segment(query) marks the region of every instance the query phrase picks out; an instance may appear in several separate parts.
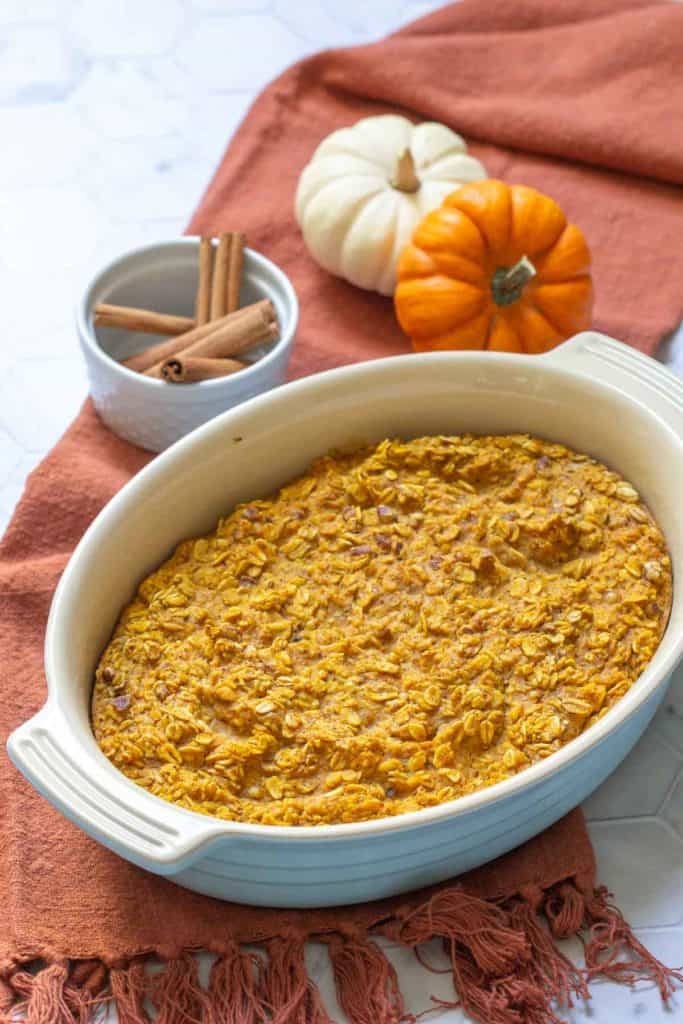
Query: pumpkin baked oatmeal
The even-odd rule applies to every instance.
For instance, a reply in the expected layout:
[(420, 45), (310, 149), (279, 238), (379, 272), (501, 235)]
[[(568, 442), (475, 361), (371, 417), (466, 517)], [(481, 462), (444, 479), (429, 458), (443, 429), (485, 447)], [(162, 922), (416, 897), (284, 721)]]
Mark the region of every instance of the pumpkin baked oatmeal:
[(553, 753), (596, 721), (627, 691), (653, 656), (665, 628), (671, 599), (671, 569), (663, 534), (632, 486), (605, 466), (565, 447), (525, 435), (388, 440), (351, 454), (330, 454), (274, 496), (239, 506), (207, 536), (182, 542), (170, 559), (144, 581), (122, 616), (97, 669), (92, 708), (95, 737), (107, 757), (128, 777), (158, 796), (193, 810), (223, 818), (266, 824), (310, 825), (365, 820), (435, 805), (493, 784)]

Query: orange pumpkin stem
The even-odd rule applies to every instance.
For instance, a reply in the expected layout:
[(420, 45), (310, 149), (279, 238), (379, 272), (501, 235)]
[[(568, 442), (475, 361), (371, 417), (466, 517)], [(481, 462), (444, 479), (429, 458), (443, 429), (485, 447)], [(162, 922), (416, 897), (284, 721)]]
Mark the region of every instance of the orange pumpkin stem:
[(421, 183), (415, 172), (415, 163), (410, 149), (406, 148), (399, 157), (396, 164), (394, 175), (391, 181), (392, 187), (404, 192), (411, 193), (416, 192), (420, 187)]
[(531, 261), (526, 256), (522, 256), (520, 260), (510, 268), (503, 267), (496, 270), (492, 278), (491, 285), (494, 301), (501, 306), (509, 305), (519, 299), (526, 284), (536, 273), (536, 269)]

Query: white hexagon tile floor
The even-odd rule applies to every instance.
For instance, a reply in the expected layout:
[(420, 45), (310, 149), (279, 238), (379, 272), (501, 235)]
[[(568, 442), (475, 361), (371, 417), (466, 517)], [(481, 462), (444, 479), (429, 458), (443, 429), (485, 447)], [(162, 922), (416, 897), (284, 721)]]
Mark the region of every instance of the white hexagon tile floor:
[[(440, 5), (428, 0), (187, 0), (0, 0), (0, 300), (4, 325), (0, 338), (0, 530), (7, 523), (27, 476), (76, 414), (87, 388), (72, 324), (72, 306), (95, 265), (143, 241), (180, 234), (230, 136), (260, 88), (289, 63), (314, 50), (369, 41)], [(679, 672), (654, 723), (625, 763), (585, 805), (602, 877), (645, 942), (669, 964), (683, 961), (683, 670)], [(666, 1012), (651, 986), (632, 991), (609, 984), (597, 984), (591, 1007), (579, 1007), (567, 1015), (572, 1024), (683, 1020), (683, 991)], [(390, 949), (388, 954), (399, 964), (409, 1010), (421, 1010), (431, 994), (450, 996), (448, 979), (425, 973), (405, 951)], [(336, 1008), (325, 952), (312, 946), (308, 963), (331, 1008)], [(662, 356), (677, 372), (683, 372), (683, 333), (679, 331)], [(446, 1011), (432, 1017), (444, 1024), (464, 1020), (460, 1011)], [(578, 956), (578, 944), (570, 944), (569, 953)]]

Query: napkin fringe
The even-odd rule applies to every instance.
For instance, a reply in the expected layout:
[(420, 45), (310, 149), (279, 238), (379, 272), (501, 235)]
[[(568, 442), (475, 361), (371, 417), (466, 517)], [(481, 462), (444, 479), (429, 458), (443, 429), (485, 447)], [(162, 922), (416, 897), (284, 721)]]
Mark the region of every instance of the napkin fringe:
[[(321, 996), (315, 984), (308, 974), (305, 962), (305, 939), (295, 933), (271, 940), (266, 944), (267, 959), (262, 970), (260, 992), (261, 1003), (269, 1013), (262, 1018), (268, 1020), (270, 1024), (333, 1024), (323, 1004)], [(241, 1020), (234, 1024), (242, 1024)]]
[(588, 923), (588, 941), (584, 941), (585, 971), (588, 981), (597, 976), (632, 986), (638, 981), (645, 978), (653, 982), (658, 987), (662, 1000), (666, 1004), (674, 993), (676, 981), (683, 982), (683, 968), (676, 969), (665, 967), (637, 938), (619, 910), (611, 902), (612, 895), (603, 885), (595, 890), (588, 902), (586, 912)]
[(261, 961), (256, 954), (242, 950), (237, 943), (231, 943), (227, 950), (218, 956), (211, 967), (208, 990), (209, 1002), (209, 1011), (207, 1017), (207, 1024), (257, 1024), (265, 1018), (263, 1003), (257, 990), (258, 972)]
[(149, 1024), (150, 1018), (144, 1005), (147, 992), (149, 979), (145, 969), (145, 964), (143, 960), (137, 960), (125, 965), (113, 966), (110, 971), (109, 986), (111, 997), (116, 1006), (118, 1024)]
[[(330, 934), (305, 934), (295, 928), (261, 943), (263, 954), (250, 951), (233, 942), (222, 946), (211, 968), (207, 987), (201, 985), (197, 960), (190, 949), (168, 957), (159, 973), (146, 972), (147, 956), (108, 965), (97, 959), (67, 961), (58, 958), (12, 964), (0, 972), (0, 1024), (8, 1024), (24, 1012), (27, 1024), (95, 1024), (106, 1002), (115, 1002), (120, 1024), (152, 1024), (148, 1006), (155, 1006), (159, 1024), (333, 1024), (305, 963), (305, 942), (311, 939), (327, 944), (334, 975), (338, 1004), (353, 1024), (413, 1024), (422, 1016), (406, 1012), (397, 972), (375, 940), (361, 928)], [(535, 885), (504, 901), (486, 901), (456, 886), (436, 892), (417, 909), (398, 908), (390, 917), (376, 923), (371, 932), (413, 950), (427, 971), (452, 974), (455, 996), (451, 1002), (433, 997), (430, 1009), (460, 1007), (481, 1024), (562, 1024), (561, 1009), (590, 998), (589, 985), (596, 976), (633, 985), (639, 981), (655, 982), (665, 1004), (670, 1000), (677, 982), (683, 982), (683, 970), (665, 967), (636, 937), (604, 887), (585, 890), (575, 880), (562, 882), (545, 893)], [(584, 944), (585, 968), (575, 966), (559, 948), (556, 941), (577, 935)], [(440, 939), (450, 965), (441, 969), (425, 962), (425, 943)]]
[(356, 935), (334, 936), (327, 944), (333, 968), (337, 997), (340, 1006), (352, 1024), (391, 1024), (405, 1019), (403, 999), (395, 969), (378, 945), (368, 937), (360, 933)]
[(197, 958), (188, 951), (177, 957), (169, 959), (161, 973), (153, 976), (148, 994), (157, 1011), (156, 1024), (201, 1024), (206, 1019), (208, 1007), (208, 996), (201, 986), (199, 978), (199, 967)]

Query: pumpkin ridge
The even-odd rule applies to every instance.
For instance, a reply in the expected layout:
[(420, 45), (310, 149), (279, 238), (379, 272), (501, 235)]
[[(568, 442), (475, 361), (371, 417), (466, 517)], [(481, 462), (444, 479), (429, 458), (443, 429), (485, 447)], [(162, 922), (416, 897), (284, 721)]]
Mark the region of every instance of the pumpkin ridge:
[[(398, 219), (400, 216), (400, 205), (395, 203), (390, 226), (388, 226), (386, 234), (387, 241), (391, 235), (391, 245), (386, 247), (390, 250), (389, 264), (389, 268), (395, 268), (398, 254), (396, 253), (397, 241), (399, 237), (398, 226)], [(385, 266), (384, 271), (380, 270), (379, 279), (381, 281), (383, 276), (387, 274), (387, 267)], [(394, 269), (391, 273), (396, 274)]]
[[(358, 220), (362, 215), (373, 200), (380, 198), (384, 195), (385, 189), (381, 188), (371, 196), (365, 197), (364, 201), (358, 206), (354, 208), (353, 213), (338, 244), (339, 248), (339, 265), (341, 268), (342, 275), (353, 283), (353, 280), (345, 263), (349, 257), (345, 250), (350, 236), (357, 224)], [(394, 204), (389, 230), (393, 232), (392, 249), (395, 243), (396, 227), (396, 209)], [(376, 289), (377, 281), (376, 277), (374, 286)], [(381, 269), (379, 275), (381, 278)]]
[[(346, 156), (358, 159), (359, 157), (358, 152), (348, 145), (343, 144), (339, 146), (335, 144), (328, 147), (324, 153), (320, 155), (319, 159), (323, 159), (328, 155)], [(378, 169), (378, 173), (383, 175), (387, 173), (387, 169), (386, 165), (375, 158), (363, 154), (360, 158), (371, 164)]]
[(570, 308), (567, 312), (575, 317), (574, 321), (569, 328), (555, 320), (544, 307), (545, 303), (539, 305), (536, 300), (533, 305), (558, 333), (565, 335), (586, 329), (590, 326), (590, 318), (594, 297), (591, 275), (585, 274), (581, 276), (559, 282), (545, 283), (539, 283), (533, 291), (537, 295), (540, 290), (552, 290), (574, 285), (585, 284), (588, 288), (588, 315), (577, 319), (577, 313)]
[(411, 243), (402, 250), (397, 263), (397, 286), (401, 281), (435, 276), (438, 271), (436, 264), (430, 254)]
[[(378, 175), (369, 172), (367, 173), (356, 172), (344, 175), (347, 181), (353, 179), (365, 180), (366, 179), (373, 182), (377, 182)], [(336, 175), (320, 183), (317, 189), (311, 193), (309, 200), (316, 196), (319, 191), (331, 184), (337, 184), (338, 180), (338, 173)], [(384, 187), (383, 184), (378, 182), (374, 187), (378, 189)]]
[(556, 283), (573, 279), (590, 274), (591, 259), (590, 252), (583, 234), (577, 225), (570, 222), (566, 226), (562, 234), (553, 247), (537, 257), (538, 283)]
[(527, 305), (542, 317), (552, 328), (554, 330), (561, 333), (561, 329), (546, 312), (541, 309), (533, 300), (533, 293), (532, 291), (528, 298), (526, 298)]
[(509, 316), (519, 338), (523, 350), (526, 354), (533, 355), (546, 351), (549, 346), (553, 347), (558, 344), (562, 337), (560, 329), (549, 318), (543, 311), (530, 301), (522, 301), (509, 307)]
[[(477, 223), (468, 213), (456, 207), (458, 213), (462, 215), (473, 227), (481, 240), (483, 249), (482, 258), (480, 264), (485, 277), (490, 277), (493, 271), (489, 271), (489, 266), (494, 261), (486, 237)], [(472, 260), (466, 256), (462, 256), (463, 259), (475, 266), (479, 265), (479, 261)], [(439, 250), (430, 250), (424, 249), (431, 255)]]
[(499, 314), (497, 310), (493, 310), (495, 311), (490, 315), (483, 347), (484, 350), (489, 350), (489, 344), (497, 318)]
[(482, 265), (485, 275), (490, 278), (493, 272), (490, 268), (494, 266), (495, 260), (487, 238), (480, 226), (469, 214), (458, 207), (458, 211), (472, 224), (482, 241), (483, 251)]
[[(415, 278), (399, 282), (395, 294), (399, 302), (397, 308), (397, 316), (403, 329), (407, 332), (408, 324), (401, 306), (412, 306), (409, 317), (411, 338), (428, 340), (432, 336), (453, 332), (475, 317), (479, 316), (488, 308), (489, 300), (485, 292), (480, 288), (467, 282), (455, 280), (441, 273), (436, 273), (431, 276), (417, 279), (422, 288), (426, 284), (433, 293), (440, 292), (443, 301), (446, 296), (450, 301), (457, 297), (461, 306), (468, 302), (470, 309), (450, 309), (446, 324), (442, 313), (438, 329), (428, 322), (420, 324), (421, 314), (425, 307), (415, 295)], [(456, 291), (461, 291), (460, 296), (453, 296)]]
[[(307, 200), (307, 205), (316, 200), (329, 188), (333, 186), (337, 187), (337, 182), (334, 178), (321, 184), (319, 188), (310, 195)], [(373, 197), (384, 190), (383, 185), (378, 184), (371, 192), (359, 198), (356, 202), (363, 202)], [(370, 175), (364, 176), (357, 177), (371, 177)]]
[(384, 190), (379, 188), (370, 194), (362, 197), (349, 210), (347, 216), (347, 222), (339, 248), (342, 253), (348, 235), (353, 226), (355, 219), (364, 209), (369, 203), (374, 198)]
[[(489, 351), (519, 352), (523, 350), (523, 346), (515, 326), (505, 314), (505, 310), (511, 307), (499, 308), (492, 326), (489, 342)], [(503, 337), (496, 343), (497, 328), (500, 326)], [(504, 340), (505, 344), (500, 344), (500, 340)], [(511, 334), (511, 339), (505, 336)]]
[[(317, 159), (315, 169), (318, 173), (322, 170), (328, 170), (330, 164), (335, 164), (336, 168), (335, 172), (335, 176), (339, 176), (340, 173), (338, 167), (340, 160), (347, 161), (351, 161), (356, 165), (365, 165), (365, 173), (369, 176), (375, 177), (380, 176), (384, 172), (384, 168), (371, 158), (348, 151), (343, 152), (332, 149), (327, 151)], [(310, 169), (311, 163), (302, 170), (302, 175)], [(349, 172), (345, 170), (344, 175), (347, 176)], [(362, 173), (360, 170), (353, 173)]]
[(461, 155), (465, 156), (469, 155), (463, 148), (454, 145), (440, 153), (432, 159), (426, 162), (423, 162), (418, 165), (423, 171), (431, 168), (443, 159), (455, 155)]
[[(345, 212), (345, 222), (337, 226), (338, 231), (343, 232), (342, 239), (342, 245), (338, 248), (338, 259), (329, 259), (318, 251), (317, 258), (319, 263), (326, 269), (337, 274), (343, 252), (343, 245), (360, 211), (382, 192), (383, 188), (378, 188), (369, 194), (359, 197)], [(308, 202), (308, 206), (319, 199), (327, 187), (332, 187), (334, 183), (330, 182), (316, 194), (313, 200)], [(304, 228), (304, 240), (306, 240), (306, 232)]]
[[(396, 285), (400, 279), (399, 272), (400, 260), (402, 252), (406, 252), (410, 247), (414, 247), (411, 239), (406, 246), (401, 243), (401, 233), (397, 229), (397, 224), (395, 221), (394, 230), (394, 237), (392, 249), (392, 261), (394, 269)], [(397, 204), (396, 217), (397, 221), (401, 215), (402, 207)], [(432, 261), (435, 266), (434, 261), (429, 253), (425, 253)]]
[[(423, 249), (422, 251), (431, 259), (440, 274), (486, 290), (489, 286), (489, 276), (484, 268), (478, 261), (472, 260), (458, 253), (457, 257), (466, 266), (458, 270), (458, 278), (453, 277), (452, 272), (448, 267), (448, 252), (443, 249)], [(467, 273), (465, 267), (472, 269)]]
[[(557, 246), (566, 227), (570, 226), (568, 222), (565, 228), (556, 241), (551, 244), (544, 249), (539, 251), (529, 258), (536, 268), (536, 276), (535, 280), (541, 283), (542, 279), (542, 272), (539, 268), (539, 264), (547, 257), (548, 257)], [(571, 280), (579, 276), (587, 276), (585, 270), (581, 270), (575, 273), (570, 273), (561, 280)], [(560, 283), (552, 281), (547, 283)]]
[(480, 162), (468, 152), (458, 148), (451, 148), (425, 162), (416, 165), (420, 171), (433, 171), (443, 161), (456, 157), (463, 157), (473, 162)]
[[(501, 253), (506, 252), (509, 246), (512, 230), (511, 186), (498, 179), (492, 178), (474, 182), (469, 182), (457, 189), (445, 199), (443, 205), (457, 209), (477, 227), (483, 239), (485, 247), (490, 256), (492, 267), (492, 271), (501, 265)], [(467, 207), (473, 205), (470, 201), (472, 195), (485, 198), (492, 186), (495, 190), (500, 190), (499, 194), (505, 197), (505, 218), (506, 230), (504, 239), (499, 239), (495, 244), (489, 241), (483, 227)], [(481, 212), (481, 208), (474, 211)], [(459, 203), (464, 202), (464, 206)]]
[(544, 278), (543, 274), (539, 271), (535, 282), (538, 286), (555, 285), (565, 283), (575, 282), (583, 278), (590, 277), (584, 270), (573, 273), (569, 273), (565, 275), (560, 279), (551, 278), (551, 279)]
[[(546, 252), (554, 247), (561, 237), (568, 223), (563, 210), (555, 200), (530, 186), (520, 184), (510, 185), (511, 211), (511, 228), (509, 242), (513, 257), (519, 251), (519, 255), (515, 261), (525, 254), (533, 262), (541, 252)], [(546, 246), (541, 249), (535, 249), (529, 244), (532, 239), (525, 237), (531, 232), (532, 237), (548, 230), (550, 226), (556, 232)], [(537, 216), (529, 216), (530, 208)], [(540, 216), (547, 211), (551, 216)], [(559, 226), (556, 222), (559, 217)]]

